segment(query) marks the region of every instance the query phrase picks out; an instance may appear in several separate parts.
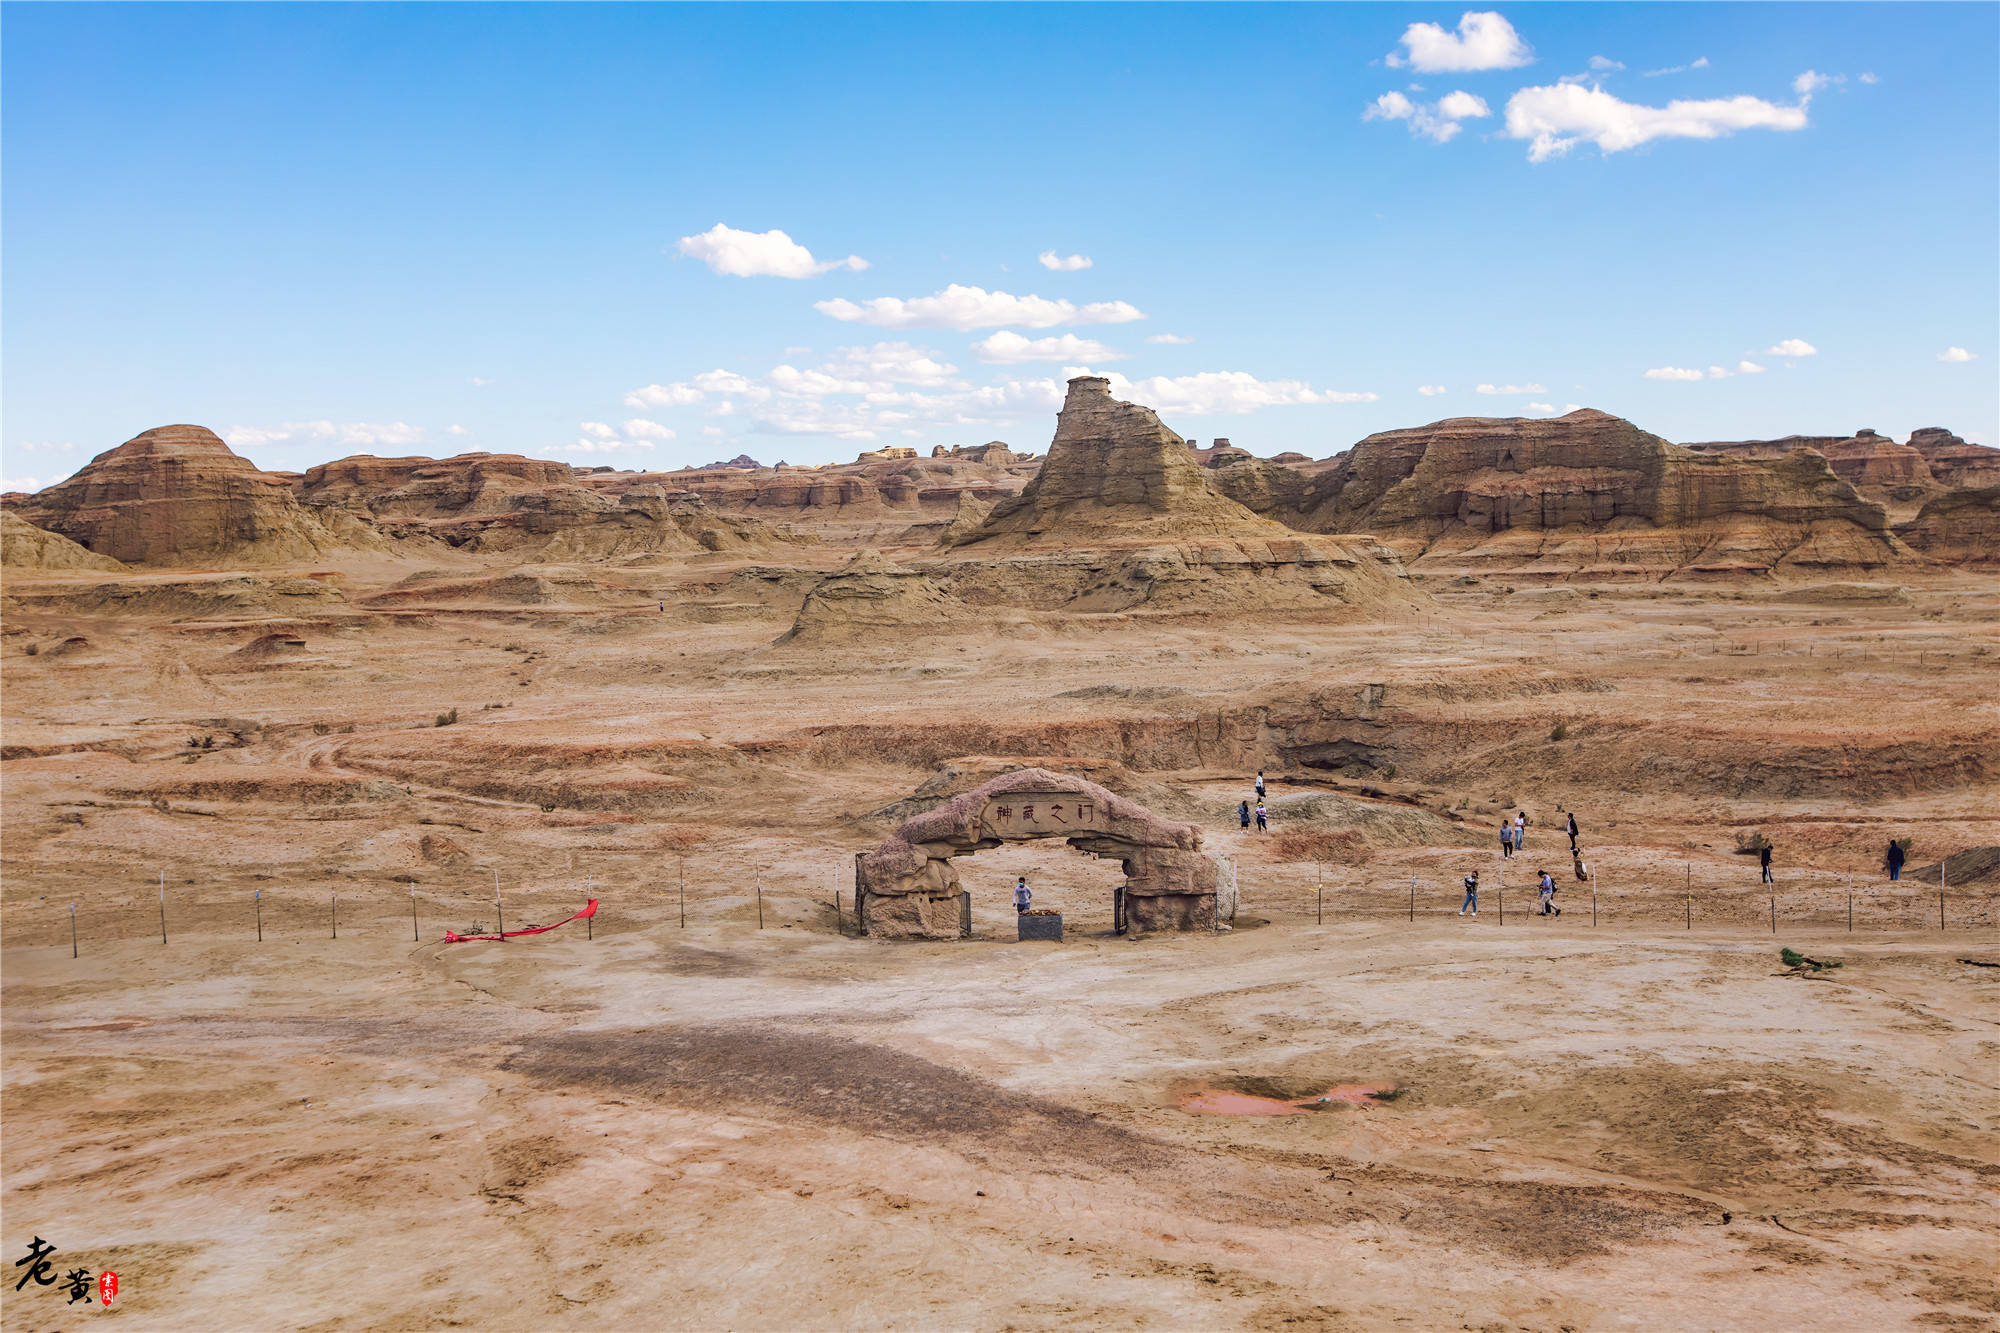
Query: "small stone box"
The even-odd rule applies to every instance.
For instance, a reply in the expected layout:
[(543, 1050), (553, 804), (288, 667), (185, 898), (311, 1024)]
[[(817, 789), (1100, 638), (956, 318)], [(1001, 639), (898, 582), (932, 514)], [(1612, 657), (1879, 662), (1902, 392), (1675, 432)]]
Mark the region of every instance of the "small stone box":
[(1063, 920), (1060, 914), (1037, 915), (1031, 914), (1022, 914), (1017, 917), (1018, 925), (1018, 939), (1023, 942), (1032, 940), (1061, 942), (1063, 938)]

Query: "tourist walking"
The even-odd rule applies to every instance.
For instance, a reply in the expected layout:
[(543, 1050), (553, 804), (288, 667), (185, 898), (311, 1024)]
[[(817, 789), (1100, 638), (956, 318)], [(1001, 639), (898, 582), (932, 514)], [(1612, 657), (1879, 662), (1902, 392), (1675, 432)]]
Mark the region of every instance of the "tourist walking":
[(1527, 817), (1525, 811), (1518, 811), (1514, 821), (1514, 844), (1517, 851), (1525, 851), (1525, 826), (1527, 822)]
[(1567, 831), (1571, 849), (1573, 854), (1577, 852), (1577, 843), (1579, 831), (1579, 826), (1574, 811), (1569, 811), (1567, 821)]
[(1030, 907), (1032, 895), (1024, 877), (1019, 877), (1014, 893), (1014, 901), (1017, 911), (1017, 915), (1025, 913)]
[(1771, 867), (1772, 863), (1772, 847), (1768, 842), (1760, 851), (1761, 882), (1767, 884), (1774, 883)]
[(1905, 853), (1899, 840), (1892, 839), (1888, 847), (1886, 861), (1890, 879), (1894, 881), (1900, 880), (1900, 872), (1905, 860)]
[(1260, 801), (1265, 797), (1267, 790), (1265, 777), (1261, 768), (1257, 773), (1254, 786), (1256, 796)]
[(1238, 814), (1241, 828), (1246, 830), (1250, 827), (1251, 819), (1251, 813), (1248, 800), (1239, 803)]
[(1554, 896), (1556, 892), (1556, 884), (1551, 874), (1544, 869), (1539, 873), (1540, 905), (1540, 914), (1544, 916), (1554, 915), (1558, 916), (1562, 913), (1554, 904)]
[(1500, 837), (1503, 854), (1503, 858), (1511, 858), (1514, 851), (1514, 830), (1511, 822), (1503, 818), (1500, 830)]
[(1260, 798), (1255, 808), (1255, 816), (1256, 826), (1259, 831), (1268, 831), (1267, 814), (1264, 802)]
[(1463, 917), (1469, 914), (1474, 916), (1478, 914), (1477, 898), (1478, 886), (1478, 872), (1475, 870), (1464, 877), (1462, 881), (1465, 889), (1465, 897), (1458, 914)]

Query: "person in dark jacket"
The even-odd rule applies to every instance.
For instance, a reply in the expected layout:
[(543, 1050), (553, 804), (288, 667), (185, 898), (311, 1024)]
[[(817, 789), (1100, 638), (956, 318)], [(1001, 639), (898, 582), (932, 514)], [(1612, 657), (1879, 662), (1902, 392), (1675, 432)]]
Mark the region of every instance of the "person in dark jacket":
[(1891, 881), (1898, 881), (1900, 877), (1900, 872), (1905, 860), (1905, 853), (1900, 841), (1892, 839), (1888, 847), (1886, 861)]
[(1772, 861), (1772, 848), (1768, 843), (1760, 850), (1761, 883), (1769, 884), (1774, 882), (1771, 869)]
[(1573, 855), (1577, 850), (1577, 843), (1579, 832), (1579, 826), (1574, 811), (1568, 813), (1567, 826), (1567, 831), (1571, 848)]
[(1240, 826), (1246, 830), (1250, 827), (1251, 817), (1250, 807), (1248, 801), (1239, 802), (1239, 811), (1238, 811)]

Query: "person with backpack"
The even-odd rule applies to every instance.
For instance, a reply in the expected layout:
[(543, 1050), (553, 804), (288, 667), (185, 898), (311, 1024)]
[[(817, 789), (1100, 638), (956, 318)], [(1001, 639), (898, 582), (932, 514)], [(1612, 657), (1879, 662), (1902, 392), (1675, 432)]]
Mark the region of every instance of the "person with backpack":
[(1249, 829), (1251, 821), (1251, 813), (1248, 801), (1239, 802), (1238, 814), (1241, 828), (1245, 831)]
[(1905, 860), (1905, 853), (1899, 840), (1892, 839), (1888, 846), (1886, 862), (1891, 882), (1900, 880), (1900, 872)]
[(1546, 916), (1553, 915), (1559, 916), (1562, 912), (1553, 904), (1557, 886), (1551, 874), (1544, 869), (1539, 873), (1540, 907), (1540, 915)]
[(1513, 826), (1511, 822), (1503, 818), (1500, 831), (1500, 839), (1504, 860), (1512, 857), (1514, 850), (1514, 835)]
[(1257, 830), (1261, 832), (1268, 831), (1267, 813), (1264, 801), (1260, 798), (1255, 807), (1255, 818)]
[(1772, 872), (1772, 847), (1767, 841), (1760, 851), (1761, 883), (1770, 884), (1774, 883)]
[(1458, 915), (1463, 917), (1469, 914), (1475, 917), (1478, 913), (1477, 893), (1478, 889), (1478, 872), (1474, 870), (1462, 879), (1465, 890), (1465, 898)]
[(1014, 901), (1017, 911), (1017, 915), (1024, 914), (1028, 911), (1031, 904), (1032, 895), (1024, 876), (1017, 879), (1017, 885), (1014, 891)]

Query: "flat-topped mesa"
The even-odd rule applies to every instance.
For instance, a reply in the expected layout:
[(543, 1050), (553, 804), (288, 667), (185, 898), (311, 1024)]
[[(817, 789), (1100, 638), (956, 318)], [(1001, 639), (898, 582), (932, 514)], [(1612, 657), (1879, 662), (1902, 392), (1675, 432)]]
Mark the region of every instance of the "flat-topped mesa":
[(68, 481), (38, 493), (17, 511), (36, 526), (58, 533), (95, 552), (129, 563), (172, 565), (314, 559), (345, 548), (385, 549), (381, 535), (352, 517), (303, 507), (283, 478), (262, 471), (204, 427), (183, 424), (153, 428), (96, 457)]
[(1369, 436), (1315, 482), (1306, 524), (1323, 531), (1366, 531), (1425, 542), (1427, 555), (1484, 558), (1472, 549), (1506, 534), (1507, 542), (1492, 549), (1512, 561), (1557, 555), (1582, 567), (1651, 565), (1712, 571), (1768, 572), (1781, 566), (1874, 566), (1910, 555), (1888, 531), (1887, 513), (1834, 474), (1824, 455), (1803, 448), (1776, 459), (1745, 458), (1683, 449), (1600, 410), (1582, 409), (1557, 418), (1460, 418)]
[(513, 494), (572, 482), (573, 470), (568, 464), (518, 455), (475, 452), (446, 458), (353, 456), (314, 466), (305, 472), (297, 485), (298, 494), (308, 502), (343, 505), (374, 515), (421, 518), (504, 511)]
[(1112, 398), (1108, 378), (1083, 375), (1071, 380), (1050, 450), (1037, 475), (1018, 496), (1002, 500), (978, 529), (959, 540), (962, 546), (1000, 539), (1023, 543), (1168, 542), (1209, 536), (1266, 539), (1288, 535), (1280, 525), (1261, 519), (1211, 487), (1206, 474), (1182, 437), (1166, 427), (1152, 409)]

